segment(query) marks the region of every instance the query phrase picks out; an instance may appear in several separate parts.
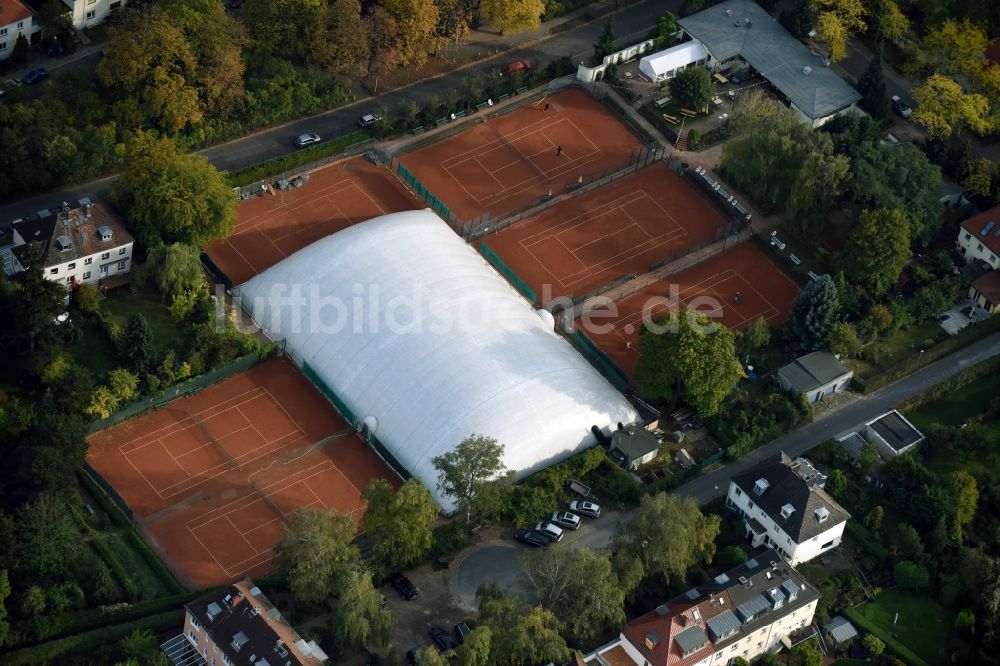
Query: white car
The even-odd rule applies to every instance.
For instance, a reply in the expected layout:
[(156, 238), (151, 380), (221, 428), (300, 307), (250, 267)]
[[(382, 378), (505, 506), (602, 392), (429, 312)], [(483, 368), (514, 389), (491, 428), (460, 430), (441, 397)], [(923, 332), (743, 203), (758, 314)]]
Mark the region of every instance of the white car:
[(594, 518), (599, 518), (601, 511), (600, 506), (592, 502), (586, 501), (571, 501), (569, 507), (570, 511), (579, 515), (582, 515)]
[(908, 119), (912, 113), (911, 107), (905, 102), (904, 102), (900, 96), (895, 95), (891, 97), (891, 103), (894, 109), (899, 115), (905, 119)]
[(380, 116), (373, 114), (365, 114), (358, 119), (358, 125), (362, 128), (366, 128), (374, 126), (380, 118)]
[(300, 148), (320, 142), (321, 138), (317, 133), (309, 132), (299, 135), (295, 140), (295, 146)]
[(539, 523), (535, 526), (535, 530), (541, 533), (551, 540), (554, 541), (560, 541), (563, 537), (563, 529), (550, 522), (544, 521)]
[(575, 530), (579, 529), (581, 522), (580, 517), (570, 512), (556, 512), (552, 514), (551, 521), (562, 528)]

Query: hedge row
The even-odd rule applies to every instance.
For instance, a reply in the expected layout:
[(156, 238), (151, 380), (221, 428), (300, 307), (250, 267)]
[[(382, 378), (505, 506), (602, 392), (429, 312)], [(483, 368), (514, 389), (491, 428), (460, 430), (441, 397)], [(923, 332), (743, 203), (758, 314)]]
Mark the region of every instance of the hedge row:
[(182, 629), (184, 613), (182, 609), (177, 609), (122, 624), (100, 628), (51, 641), (33, 647), (21, 649), (4, 655), (0, 661), (7, 666), (25, 666), (53, 662), (66, 655), (71, 654), (77, 658), (104, 646), (115, 643), (135, 630), (146, 628), (158, 633), (175, 626), (179, 633)]
[(126, 593), (128, 600), (138, 599), (141, 595), (141, 591), (135, 582), (131, 579), (121, 559), (108, 545), (97, 531), (88, 524), (77, 506), (71, 505), (71, 511), (78, 524), (91, 545), (105, 562)]
[(355, 131), (350, 134), (340, 137), (279, 157), (268, 160), (238, 171), (230, 172), (228, 176), (230, 184), (234, 187), (241, 187), (311, 163), (344, 152), (347, 148), (370, 138), (367, 132)]
[(90, 495), (99, 505), (117, 527), (124, 529), (124, 533), (128, 542), (138, 553), (169, 590), (177, 594), (186, 592), (185, 588), (181, 585), (155, 552), (140, 538), (122, 512), (85, 472), (77, 469), (77, 476)]
[(888, 550), (881, 544), (875, 536), (856, 520), (850, 519), (845, 526), (845, 532), (852, 538), (870, 554), (880, 560), (884, 560), (889, 554)]
[(884, 631), (855, 608), (846, 608), (845, 613), (850, 621), (864, 629), (866, 631), (875, 635), (885, 643), (886, 647), (896, 654), (910, 666), (929, 666), (929, 663), (915, 654), (911, 650)]

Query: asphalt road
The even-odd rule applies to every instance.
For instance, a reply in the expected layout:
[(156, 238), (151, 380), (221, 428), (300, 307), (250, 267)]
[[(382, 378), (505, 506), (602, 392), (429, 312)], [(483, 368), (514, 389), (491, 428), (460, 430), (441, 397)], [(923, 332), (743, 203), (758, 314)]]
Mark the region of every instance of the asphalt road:
[[(495, 74), (499, 66), (511, 60), (537, 58), (543, 65), (568, 54), (576, 62), (592, 53), (593, 46), (603, 30), (605, 21), (600, 19), (527, 46), (503, 53), (496, 57), (459, 70), (384, 93), (375, 98), (369, 97), (331, 111), (295, 121), (236, 140), (199, 151), (218, 168), (226, 170), (241, 169), (295, 151), (292, 142), (297, 135), (309, 131), (315, 132), (326, 138), (344, 135), (355, 130), (358, 117), (384, 106), (394, 111), (404, 100), (423, 100), (435, 94), (443, 98), (450, 90), (462, 88), (462, 81), (472, 73)], [(0, 223), (27, 216), (61, 201), (74, 201), (82, 197), (101, 197), (113, 181), (111, 177), (54, 192), (4, 204), (0, 208)], [(644, 0), (614, 13), (614, 24), (619, 43), (626, 44), (649, 31), (659, 16), (666, 10), (677, 10), (681, 0)], [(71, 66), (88, 66), (86, 61)]]
[[(708, 474), (698, 477), (676, 489), (678, 495), (694, 498), (701, 506), (727, 492), (730, 477), (743, 472), (781, 451), (793, 456), (800, 455), (829, 438), (839, 438), (903, 402), (946, 380), (961, 371), (1000, 353), (1000, 332), (926, 366), (907, 377), (852, 402), (807, 425), (774, 440), (737, 461)], [(526, 590), (521, 570), (520, 555), (526, 549), (511, 538), (510, 542), (490, 542), (469, 551), (458, 564), (450, 582), (452, 592), (459, 606), (467, 610), (475, 610), (475, 591), (481, 585), (495, 579), (507, 593), (522, 593)], [(616, 515), (606, 512), (601, 519), (584, 524), (578, 532), (570, 532), (557, 547), (589, 548), (596, 551), (608, 548), (616, 526), (629, 520), (632, 512)]]

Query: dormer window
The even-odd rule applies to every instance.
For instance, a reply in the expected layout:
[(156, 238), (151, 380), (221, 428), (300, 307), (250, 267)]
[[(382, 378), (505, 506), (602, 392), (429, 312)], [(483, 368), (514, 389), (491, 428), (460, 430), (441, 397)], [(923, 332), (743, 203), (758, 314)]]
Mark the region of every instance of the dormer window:
[(815, 513), (817, 521), (820, 523), (824, 523), (828, 519), (830, 514), (829, 510), (825, 507), (821, 507), (816, 509)]
[(72, 242), (68, 235), (61, 235), (57, 238), (56, 242), (60, 252), (63, 252), (70, 249), (72, 246)]
[(656, 647), (660, 641), (659, 635), (655, 632), (648, 632), (645, 637), (645, 645), (647, 649), (652, 650)]
[(231, 644), (234, 650), (238, 652), (247, 644), (249, 640), (247, 636), (244, 632), (240, 631), (234, 635)]
[(763, 494), (767, 490), (769, 486), (769, 482), (763, 478), (759, 478), (755, 483), (754, 488), (754, 492), (759, 496)]
[(781, 511), (781, 515), (782, 519), (787, 519), (795, 512), (795, 507), (789, 503), (782, 506)]
[(206, 615), (209, 621), (212, 622), (221, 614), (222, 610), (221, 606), (216, 602), (212, 602), (208, 604), (206, 611)]
[(97, 228), (97, 233), (101, 241), (104, 242), (112, 240), (112, 236), (113, 234), (112, 230), (109, 226), (103, 225)]

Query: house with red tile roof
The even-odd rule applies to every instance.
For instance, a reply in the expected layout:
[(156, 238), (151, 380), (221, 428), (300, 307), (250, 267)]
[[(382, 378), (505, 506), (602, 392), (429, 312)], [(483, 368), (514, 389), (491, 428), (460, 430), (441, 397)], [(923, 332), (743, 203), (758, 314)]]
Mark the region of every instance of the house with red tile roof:
[(1000, 311), (1000, 204), (984, 212), (963, 221), (956, 243), (961, 250), (967, 263), (979, 262), (986, 272), (973, 280), (969, 289), (969, 298), (989, 313), (994, 314)]
[(0, 0), (0, 61), (12, 56), (15, 44), (19, 36), (23, 35), (26, 40), (30, 40), (30, 36), (37, 28), (33, 21), (33, 12), (20, 0)]

